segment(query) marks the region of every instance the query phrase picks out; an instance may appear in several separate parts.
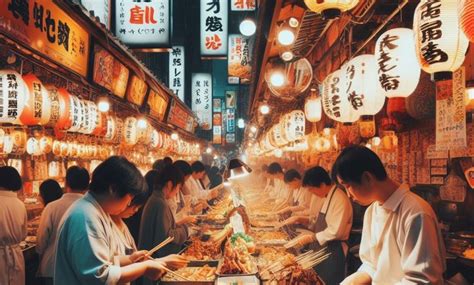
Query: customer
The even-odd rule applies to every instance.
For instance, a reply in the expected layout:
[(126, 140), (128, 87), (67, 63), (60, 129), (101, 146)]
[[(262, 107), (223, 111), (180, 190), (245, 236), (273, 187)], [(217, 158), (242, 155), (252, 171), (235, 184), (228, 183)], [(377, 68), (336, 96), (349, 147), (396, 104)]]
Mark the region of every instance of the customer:
[(0, 167), (0, 284), (5, 285), (25, 285), (25, 266), (23, 254), (21, 249), (19, 243), (25, 239), (27, 235), (27, 212), (22, 201), (17, 198), (17, 193), (22, 187), (22, 181), (18, 172), (15, 168), (8, 166)]
[(39, 190), (40, 198), (44, 207), (45, 207), (51, 202), (55, 201), (59, 199), (63, 196), (63, 192), (61, 187), (57, 181), (53, 179), (47, 179), (40, 184)]
[[(185, 195), (184, 191), (185, 187), (183, 186), (176, 197), (175, 201), (170, 201), (170, 206), (173, 211), (176, 221), (178, 225), (196, 223), (196, 218), (189, 216), (191, 212), (191, 208), (196, 209), (199, 205), (191, 205), (191, 199), (190, 195)], [(187, 180), (191, 177), (192, 173), (192, 169), (190, 165), (186, 161), (182, 160), (178, 160), (173, 163), (174, 166), (180, 170), (184, 177), (185, 185)], [(202, 210), (203, 206), (200, 206), (200, 210)]]
[(54, 279), (55, 284), (64, 284), (68, 285), (85, 284), (89, 285), (98, 284), (113, 284), (130, 282), (142, 276), (156, 280), (164, 274), (163, 261), (157, 260), (147, 260), (129, 264), (114, 264), (114, 257), (120, 254), (113, 230), (113, 222), (110, 216), (119, 214), (125, 210), (135, 196), (147, 191), (145, 181), (136, 166), (123, 157), (113, 156), (103, 162), (94, 170), (88, 193), (74, 204), (65, 216), (59, 231), (55, 264)]
[(163, 158), (164, 166), (172, 165), (173, 163), (173, 159), (170, 157), (168, 156)]
[(153, 169), (158, 171), (159, 173), (166, 165), (166, 164), (163, 159), (158, 159), (160, 160), (157, 160), (153, 163), (152, 168)]
[(347, 189), (351, 197), (358, 203), (365, 206), (369, 206), (365, 213), (360, 251), (362, 265), (357, 272), (346, 278), (342, 284), (443, 284), (443, 273), (445, 269), (445, 251), (442, 238), (435, 213), (427, 202), (409, 190), (409, 186), (405, 184), (399, 184), (388, 177), (382, 162), (376, 154), (368, 148), (360, 146), (352, 146), (343, 150), (335, 162), (332, 175)]
[(66, 173), (66, 192), (59, 200), (49, 203), (44, 209), (41, 216), (37, 234), (37, 241), (36, 250), (39, 255), (41, 260), (38, 271), (38, 276), (40, 277), (43, 284), (53, 284), (54, 270), (55, 244), (61, 219), (65, 213), (75, 201), (81, 198), (88, 187), (90, 178), (88, 171), (84, 168), (77, 166), (71, 166)]

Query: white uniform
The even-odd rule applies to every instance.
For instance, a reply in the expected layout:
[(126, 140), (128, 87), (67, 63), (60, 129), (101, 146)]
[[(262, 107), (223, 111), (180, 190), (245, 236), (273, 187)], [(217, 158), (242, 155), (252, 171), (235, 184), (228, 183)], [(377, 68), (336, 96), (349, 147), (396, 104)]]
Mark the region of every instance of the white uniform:
[(61, 285), (83, 285), (106, 284), (116, 284), (120, 278), (121, 274), (120, 266), (114, 265), (114, 257), (120, 254), (120, 248), (114, 234), (114, 225), (110, 215), (105, 212), (94, 198), (92, 194), (88, 193), (85, 196), (77, 201), (64, 216), (59, 231), (56, 254), (54, 278), (54, 284)]
[(198, 180), (191, 176), (185, 183), (185, 184), (187, 188), (190, 193), (193, 204), (197, 200), (202, 199), (207, 200), (208, 191), (205, 191), (201, 184)]
[(84, 195), (80, 193), (65, 193), (61, 198), (48, 204), (44, 209), (41, 216), (39, 227), (37, 233), (37, 240), (36, 251), (41, 256), (41, 260), (38, 272), (39, 277), (44, 277), (53, 278), (54, 274), (55, 243), (61, 219), (66, 212), (75, 201), (81, 198)]
[(27, 212), (23, 202), (18, 199), (16, 192), (6, 191), (0, 191), (0, 285), (21, 285), (25, 284), (25, 266), (24, 257), (21, 249), (19, 243), (25, 239), (27, 235)]

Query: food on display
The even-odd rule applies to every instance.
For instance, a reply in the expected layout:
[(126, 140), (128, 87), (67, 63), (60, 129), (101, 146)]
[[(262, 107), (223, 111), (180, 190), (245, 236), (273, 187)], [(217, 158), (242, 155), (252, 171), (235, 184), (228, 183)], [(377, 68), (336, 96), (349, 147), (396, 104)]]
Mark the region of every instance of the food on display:
[(228, 240), (225, 246), (224, 254), (224, 258), (218, 273), (223, 275), (230, 274), (249, 274), (256, 273), (257, 267), (255, 262), (249, 252), (254, 248), (253, 242), (251, 238), (243, 234), (238, 233), (232, 236), (230, 240)]
[(286, 242), (288, 238), (287, 234), (283, 232), (279, 231), (257, 231), (252, 234), (256, 241), (259, 242), (267, 243), (276, 242)]
[(283, 264), (295, 264), (295, 256), (292, 254), (287, 252), (284, 248), (268, 247), (259, 247), (257, 250), (258, 255), (257, 262), (259, 269), (263, 269), (274, 263), (279, 261)]
[(184, 251), (183, 255), (191, 259), (196, 260), (218, 260), (221, 256), (221, 250), (219, 246), (212, 242), (204, 242), (200, 240), (196, 236), (191, 239), (191, 245)]
[(315, 271), (311, 269), (304, 269), (297, 265), (286, 268), (284, 270), (272, 275), (262, 276), (263, 279), (269, 281), (268, 284), (284, 284), (291, 285), (306, 284), (319, 285), (323, 285), (324, 283), (319, 277)]
[(182, 276), (192, 281), (214, 281), (216, 277), (216, 273), (217, 267), (212, 267), (208, 265), (204, 265), (203, 267), (187, 267), (179, 269), (175, 271), (176, 275), (172, 274), (168, 274), (163, 277), (162, 281), (184, 281), (179, 279), (177, 275), (178, 275)]
[(474, 248), (468, 248), (470, 249), (466, 249), (463, 253), (463, 256), (464, 258), (474, 260)]

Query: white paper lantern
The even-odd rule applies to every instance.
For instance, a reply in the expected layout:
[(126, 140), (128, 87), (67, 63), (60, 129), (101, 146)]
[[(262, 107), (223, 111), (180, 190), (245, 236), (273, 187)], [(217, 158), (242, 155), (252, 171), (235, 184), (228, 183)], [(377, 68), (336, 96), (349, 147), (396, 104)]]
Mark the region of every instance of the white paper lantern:
[(35, 155), (36, 156), (41, 155), (41, 151), (39, 142), (40, 141), (33, 137), (32, 137), (27, 140), (26, 149), (27, 153), (31, 155)]
[(376, 114), (383, 108), (385, 101), (385, 96), (379, 92), (377, 76), (377, 67), (374, 55), (361, 55), (354, 58), (344, 65), (343, 69), (345, 73), (345, 88), (343, 91), (346, 95), (350, 107), (358, 116), (367, 115), (372, 116)]
[(312, 11), (321, 14), (326, 18), (333, 18), (337, 16), (342, 12), (348, 11), (356, 6), (359, 2), (359, 0), (304, 0), (306, 6)]
[(13, 123), (18, 120), (24, 108), (25, 104), (25, 100), (28, 96), (28, 91), (24, 82), (21, 75), (13, 70), (0, 70), (0, 123)]
[(388, 98), (397, 97), (407, 97), (414, 92), (418, 84), (421, 72), (421, 69), (416, 56), (414, 36), (413, 30), (405, 28), (397, 28), (385, 32), (379, 38), (376, 43), (375, 51), (375, 55), (377, 63), (378, 71), (379, 92)]
[(435, 80), (449, 79), (452, 72), (456, 70), (463, 64), (469, 43), (467, 38), (460, 28), (460, 21), (458, 13), (459, 4), (459, 0), (440, 0), (436, 1), (430, 0), (421, 0), (415, 11), (414, 18), (413, 28), (415, 32), (415, 39), (417, 56), (422, 69), (428, 73), (432, 74)]
[(284, 137), (288, 142), (292, 142), (303, 139), (305, 134), (305, 116), (303, 111), (299, 110), (293, 111), (283, 118), (283, 126), (282, 126)]
[(151, 134), (150, 146), (153, 148), (156, 148), (158, 146), (160, 138), (159, 135), (158, 131), (155, 129), (154, 128)]
[(105, 133), (104, 139), (105, 141), (110, 142), (114, 139), (116, 132), (116, 124), (115, 117), (111, 116), (108, 115), (106, 119), (106, 135)]
[(97, 106), (95, 102), (89, 101), (87, 101), (89, 110), (89, 123), (87, 128), (84, 133), (87, 134), (92, 134), (99, 124), (100, 122), (100, 113)]
[(359, 116), (351, 107), (346, 95), (345, 90), (345, 73), (340, 69), (327, 76), (323, 83), (322, 101), (323, 109), (326, 115), (333, 120), (338, 121), (344, 123), (352, 123), (358, 120)]
[(289, 142), (285, 140), (282, 131), (282, 125), (283, 124), (279, 123), (275, 125), (274, 125), (270, 131), (271, 133), (271, 137), (275, 143), (275, 145), (273, 146), (278, 147), (284, 145), (288, 143)]
[(322, 114), (321, 97), (314, 94), (307, 98), (304, 107), (306, 119), (310, 122), (314, 123), (320, 121), (321, 119)]
[(128, 145), (134, 145), (137, 143), (138, 139), (137, 123), (137, 119), (134, 117), (127, 117), (124, 122), (124, 142)]
[(77, 97), (72, 95), (70, 97), (70, 116), (71, 126), (67, 130), (71, 132), (77, 132), (80, 130), (83, 120), (83, 104), (81, 104), (81, 100)]
[(20, 122), (24, 125), (46, 125), (49, 121), (51, 113), (51, 104), (49, 96), (49, 92), (47, 90), (36, 76), (32, 74), (28, 74), (23, 76), (24, 81), (28, 90), (28, 95), (25, 101), (25, 105), (23, 110), (20, 116)]

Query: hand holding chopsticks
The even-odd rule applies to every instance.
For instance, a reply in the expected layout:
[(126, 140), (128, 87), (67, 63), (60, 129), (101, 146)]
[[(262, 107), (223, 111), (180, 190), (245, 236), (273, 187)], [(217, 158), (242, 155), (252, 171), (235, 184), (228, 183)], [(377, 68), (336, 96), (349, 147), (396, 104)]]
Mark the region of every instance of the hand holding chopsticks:
[(151, 256), (160, 249), (172, 242), (174, 239), (174, 237), (169, 237), (162, 242), (149, 251), (148, 255)]
[(291, 248), (297, 246), (303, 246), (312, 242), (316, 241), (316, 238), (314, 234), (310, 233), (305, 233), (299, 235), (284, 245), (285, 248)]
[[(152, 255), (165, 246), (170, 243), (174, 240), (174, 237), (169, 237), (156, 246), (145, 254), (142, 254), (146, 251), (139, 251), (135, 253), (134, 253), (130, 256), (132, 261), (133, 262), (144, 261), (142, 260), (151, 259), (151, 258)], [(135, 257), (132, 256), (136, 255), (138, 254), (141, 256)]]

